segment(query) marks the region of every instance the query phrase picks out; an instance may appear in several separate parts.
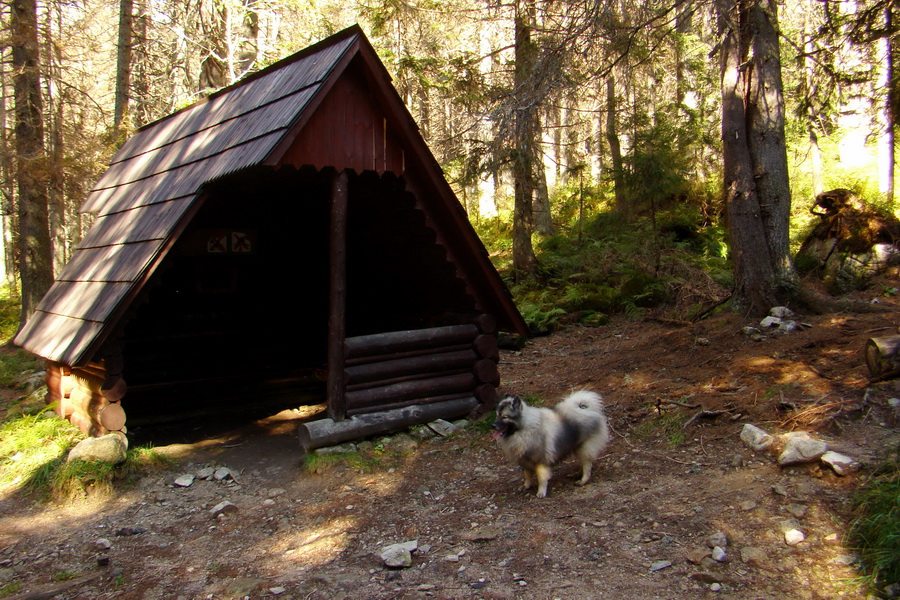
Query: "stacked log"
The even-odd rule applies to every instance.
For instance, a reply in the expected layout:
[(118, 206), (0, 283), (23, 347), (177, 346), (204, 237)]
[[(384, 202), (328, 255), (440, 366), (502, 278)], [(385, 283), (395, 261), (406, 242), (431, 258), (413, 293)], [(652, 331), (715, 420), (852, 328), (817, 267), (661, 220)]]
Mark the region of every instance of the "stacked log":
[(48, 362), (46, 381), (48, 388), (47, 402), (56, 405), (56, 412), (88, 436), (100, 436), (115, 431), (125, 431), (125, 415), (119, 402), (125, 393), (125, 382), (120, 378), (109, 382), (104, 365), (91, 363), (82, 367), (71, 367), (59, 363)]
[(344, 342), (345, 365), (344, 378), (347, 414), (351, 415), (430, 402), (438, 402), (466, 397), (476, 397), (480, 403), (493, 404), (496, 400), (496, 386), (500, 384), (497, 364), (499, 357), (495, 325), (492, 318), (483, 316), (475, 323), (426, 329), (384, 333), (348, 338)]
[(499, 358), (496, 321), (486, 314), (470, 324), (376, 334), (345, 339), (343, 381), (345, 391), (346, 419), (322, 418), (299, 427), (300, 444), (304, 452), (320, 447), (388, 432), (439, 419), (452, 419), (475, 412), (478, 408), (493, 407), (497, 400), (496, 388), (500, 381), (497, 365)]

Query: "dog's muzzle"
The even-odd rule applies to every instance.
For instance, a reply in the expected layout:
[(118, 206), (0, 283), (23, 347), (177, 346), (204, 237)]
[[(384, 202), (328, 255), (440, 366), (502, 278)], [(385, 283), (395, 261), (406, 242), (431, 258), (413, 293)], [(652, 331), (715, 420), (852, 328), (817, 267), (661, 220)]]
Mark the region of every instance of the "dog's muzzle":
[(512, 428), (510, 423), (498, 420), (492, 424), (493, 433), (492, 431), (492, 439), (496, 440), (501, 438), (508, 434)]

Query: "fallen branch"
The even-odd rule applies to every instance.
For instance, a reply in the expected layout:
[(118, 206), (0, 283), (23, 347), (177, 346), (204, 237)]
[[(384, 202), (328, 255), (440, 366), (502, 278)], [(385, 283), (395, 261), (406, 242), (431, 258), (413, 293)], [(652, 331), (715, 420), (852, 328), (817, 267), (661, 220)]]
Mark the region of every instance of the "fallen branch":
[(727, 410), (701, 410), (692, 417), (682, 426), (682, 430), (687, 429), (691, 425), (698, 420), (702, 418), (713, 418), (723, 414), (731, 412)]

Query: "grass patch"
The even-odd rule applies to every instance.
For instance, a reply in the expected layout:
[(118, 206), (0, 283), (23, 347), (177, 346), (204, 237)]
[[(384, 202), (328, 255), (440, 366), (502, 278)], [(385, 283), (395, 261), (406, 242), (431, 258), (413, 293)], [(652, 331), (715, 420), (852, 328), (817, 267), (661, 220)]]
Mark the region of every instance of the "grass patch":
[(688, 417), (680, 412), (675, 411), (659, 414), (645, 421), (635, 429), (635, 436), (640, 439), (664, 439), (667, 444), (673, 448), (682, 444), (685, 440), (685, 434), (683, 430), (684, 425)]
[(0, 354), (0, 387), (17, 388), (20, 386), (23, 375), (41, 370), (43, 367), (43, 360), (22, 349), (4, 348)]
[(855, 517), (850, 530), (850, 541), (859, 553), (865, 583), (873, 588), (879, 588), (900, 585), (900, 447), (876, 471), (873, 477), (854, 498)]
[(21, 591), (21, 584), (17, 582), (10, 582), (0, 588), (0, 596), (9, 595)]
[(65, 420), (43, 413), (35, 415), (24, 415), (3, 421), (0, 426), (0, 484), (9, 485), (19, 485), (31, 490), (49, 486), (53, 471), (64, 459), (67, 453), (83, 436), (80, 431)]
[(0, 422), (0, 485), (20, 487), (28, 493), (44, 499), (64, 502), (94, 496), (110, 496), (118, 485), (129, 485), (148, 472), (170, 468), (173, 462), (149, 447), (140, 447), (127, 450), (125, 464), (116, 465), (95, 461), (66, 461), (68, 451), (85, 436), (66, 420), (43, 413), (36, 415), (24, 415)]
[(396, 462), (394, 454), (390, 452), (381, 444), (374, 443), (369, 446), (364, 446), (364, 450), (328, 453), (321, 454), (314, 452), (307, 453), (304, 458), (304, 467), (309, 473), (320, 474), (328, 472), (338, 466), (344, 466), (353, 470), (368, 473), (391, 466)]
[(0, 344), (4, 344), (10, 340), (15, 334), (19, 326), (21, 301), (14, 289), (12, 291), (7, 284), (0, 287)]

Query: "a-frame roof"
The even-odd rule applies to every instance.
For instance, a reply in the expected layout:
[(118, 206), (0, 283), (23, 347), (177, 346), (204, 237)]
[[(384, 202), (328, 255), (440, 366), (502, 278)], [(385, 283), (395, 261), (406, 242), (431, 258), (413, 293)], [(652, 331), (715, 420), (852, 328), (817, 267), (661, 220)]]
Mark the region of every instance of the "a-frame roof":
[(354, 25), (190, 106), (139, 130), (123, 145), (81, 208), (98, 217), (14, 343), (47, 359), (73, 366), (91, 361), (199, 207), (203, 185), (229, 174), (258, 165), (276, 166), (328, 92), (354, 59), (363, 64), (378, 101), (388, 104), (397, 122), (393, 124), (437, 193), (434, 201), (441, 203), (442, 220), (451, 220), (451, 231), (462, 240), (459, 253), (480, 271), (478, 280), (486, 282), (487, 292), (503, 308), (497, 319), (509, 329), (524, 334), (526, 328), (463, 211), (391, 83), (390, 78), (361, 29)]

